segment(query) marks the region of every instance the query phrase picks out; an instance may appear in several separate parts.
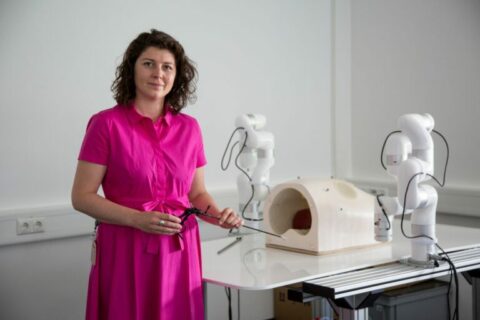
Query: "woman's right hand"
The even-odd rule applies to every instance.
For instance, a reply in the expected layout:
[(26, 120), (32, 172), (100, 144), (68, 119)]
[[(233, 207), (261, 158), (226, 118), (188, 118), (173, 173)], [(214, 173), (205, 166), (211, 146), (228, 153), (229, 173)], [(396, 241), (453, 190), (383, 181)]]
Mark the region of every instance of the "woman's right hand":
[(161, 213), (156, 211), (151, 211), (149, 212), (141, 212), (135, 215), (133, 222), (134, 227), (148, 233), (159, 234), (172, 235), (180, 232), (182, 228), (181, 219), (173, 215), (165, 213)]

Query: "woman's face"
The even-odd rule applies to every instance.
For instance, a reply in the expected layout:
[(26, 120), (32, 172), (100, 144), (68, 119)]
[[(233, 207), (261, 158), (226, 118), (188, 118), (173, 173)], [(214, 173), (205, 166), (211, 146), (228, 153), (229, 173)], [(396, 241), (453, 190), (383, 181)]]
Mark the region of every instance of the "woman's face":
[(149, 47), (140, 54), (135, 64), (134, 71), (134, 78), (136, 89), (136, 98), (162, 101), (171, 90), (175, 79), (176, 73), (175, 57), (171, 52), (165, 49), (159, 49), (155, 47)]

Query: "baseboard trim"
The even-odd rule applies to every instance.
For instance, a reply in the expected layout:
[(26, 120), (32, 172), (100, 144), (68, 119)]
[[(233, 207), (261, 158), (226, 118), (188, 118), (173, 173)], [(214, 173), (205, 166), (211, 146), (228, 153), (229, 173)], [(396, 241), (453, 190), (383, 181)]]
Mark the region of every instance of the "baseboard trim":
[[(25, 208), (6, 209), (0, 210), (0, 247), (2, 246), (33, 242), (57, 239), (80, 236), (87, 236), (93, 232), (94, 224), (94, 219), (73, 209), (70, 204), (57, 204), (59, 205), (41, 206)], [(21, 235), (17, 235), (17, 219), (30, 217), (35, 218), (44, 218), (43, 222), (46, 232)], [(211, 194), (221, 208), (226, 207), (231, 207), (236, 209), (237, 203), (237, 196), (235, 188), (218, 188), (210, 191)]]
[[(448, 185), (442, 188), (432, 184), (437, 190), (439, 197), (437, 211), (443, 213), (454, 215), (470, 216), (480, 218), (480, 188), (469, 186), (464, 186)], [(347, 180), (361, 189), (368, 191), (376, 189), (382, 189), (387, 191), (389, 195), (394, 195), (396, 192), (396, 183), (393, 181), (353, 178), (348, 178)]]

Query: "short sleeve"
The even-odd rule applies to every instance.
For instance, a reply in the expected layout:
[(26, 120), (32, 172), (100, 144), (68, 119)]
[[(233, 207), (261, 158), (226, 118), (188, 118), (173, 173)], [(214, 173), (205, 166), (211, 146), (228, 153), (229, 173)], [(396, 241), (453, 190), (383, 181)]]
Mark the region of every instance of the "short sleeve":
[(90, 118), (79, 154), (78, 160), (90, 162), (103, 165), (107, 165), (110, 151), (109, 142), (109, 132), (107, 120), (98, 113)]
[(206, 165), (207, 162), (205, 154), (203, 141), (202, 132), (198, 122), (195, 121), (197, 128), (197, 149), (196, 164), (196, 168), (202, 167)]

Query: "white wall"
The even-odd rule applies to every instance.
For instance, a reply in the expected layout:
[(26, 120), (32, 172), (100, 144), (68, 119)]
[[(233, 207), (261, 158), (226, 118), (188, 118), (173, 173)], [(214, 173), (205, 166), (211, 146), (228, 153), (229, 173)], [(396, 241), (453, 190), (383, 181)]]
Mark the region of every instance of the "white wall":
[(115, 70), (128, 43), (141, 32), (154, 28), (166, 31), (180, 40), (189, 55), (197, 64), (199, 72), (198, 101), (186, 111), (197, 117), (202, 125), (209, 164), (207, 168), (207, 182), (210, 188), (233, 187), (237, 173), (233, 168), (226, 173), (220, 170), (220, 159), (238, 114), (249, 112), (264, 113), (267, 117), (267, 129), (276, 135), (276, 164), (271, 173), (274, 182), (306, 175), (330, 176), (330, 75), (331, 57), (330, 2), (309, 0), (295, 1), (284, 0), (248, 1), (100, 1), (63, 1), (59, 0), (25, 1), (5, 0), (0, 3), (0, 95), (2, 99), (0, 110), (0, 215), (10, 209), (45, 206), (69, 203), (69, 196), (76, 159), (88, 119), (93, 113), (114, 105), (110, 90)]
[(0, 247), (0, 318), (7, 320), (21, 319), (30, 320), (68, 319), (77, 320), (84, 319), (85, 307), (89, 268), (90, 246), (91, 241), (89, 236), (67, 238), (61, 241), (55, 240)]
[[(448, 140), (451, 152), (446, 187), (439, 190), (439, 210), (448, 213), (480, 216), (480, 172), (477, 168), (480, 158), (480, 136), (477, 123), (480, 116), (480, 2), (476, 0), (461, 0), (393, 1), (368, 0), (364, 1), (339, 1), (336, 21), (350, 17), (351, 27), (336, 34), (340, 42), (346, 39), (351, 46), (348, 51), (337, 51), (336, 66), (344, 63), (351, 68), (341, 69), (337, 77), (345, 82), (340, 84), (347, 94), (347, 98), (341, 97), (337, 91), (336, 96), (350, 101), (336, 106), (336, 112), (349, 115), (337, 125), (336, 159), (341, 159), (337, 174), (360, 184), (377, 185), (393, 188), (393, 179), (384, 172), (379, 163), (381, 146), (387, 134), (395, 129), (397, 117), (405, 113), (431, 113), (435, 119), (435, 129), (444, 134)], [(441, 179), (445, 160), (445, 147), (442, 140), (435, 136), (435, 175)], [(351, 132), (346, 136), (341, 135), (347, 130)]]

